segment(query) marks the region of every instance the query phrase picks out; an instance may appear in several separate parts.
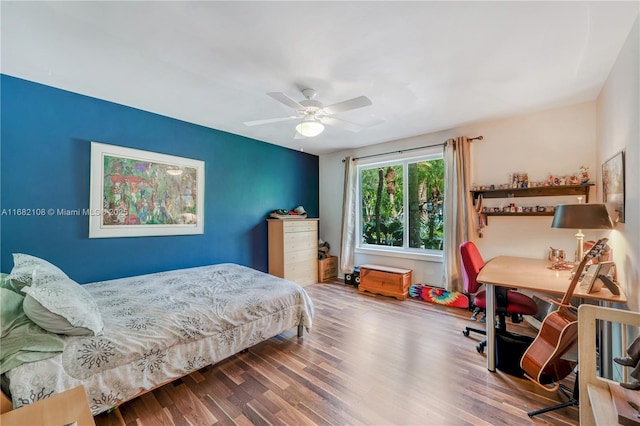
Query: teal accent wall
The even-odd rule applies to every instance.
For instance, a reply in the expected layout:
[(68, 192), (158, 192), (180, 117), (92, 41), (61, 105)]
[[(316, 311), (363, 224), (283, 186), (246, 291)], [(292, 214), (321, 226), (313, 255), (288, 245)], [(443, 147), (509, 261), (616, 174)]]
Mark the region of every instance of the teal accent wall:
[[(9, 273), (13, 265), (12, 253), (26, 253), (46, 259), (59, 267), (75, 280), (82, 283), (167, 270), (227, 262), (239, 263), (263, 271), (268, 270), (266, 217), (275, 208), (291, 209), (303, 204), (310, 217), (318, 217), (318, 157), (240, 136), (8, 76), (1, 74), (0, 187), (0, 270)], [(206, 161), (204, 235), (88, 239), (89, 216), (16, 214), (22, 209), (85, 209), (89, 207), (90, 149), (91, 141)]]

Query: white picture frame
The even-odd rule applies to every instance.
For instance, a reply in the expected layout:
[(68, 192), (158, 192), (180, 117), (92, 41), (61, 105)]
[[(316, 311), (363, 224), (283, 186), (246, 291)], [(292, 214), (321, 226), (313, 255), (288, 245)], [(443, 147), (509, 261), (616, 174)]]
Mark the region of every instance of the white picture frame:
[(205, 166), (204, 161), (94, 142), (91, 142), (90, 206), (86, 213), (89, 217), (89, 238), (144, 237), (153, 236), (192, 235), (204, 233), (204, 200)]

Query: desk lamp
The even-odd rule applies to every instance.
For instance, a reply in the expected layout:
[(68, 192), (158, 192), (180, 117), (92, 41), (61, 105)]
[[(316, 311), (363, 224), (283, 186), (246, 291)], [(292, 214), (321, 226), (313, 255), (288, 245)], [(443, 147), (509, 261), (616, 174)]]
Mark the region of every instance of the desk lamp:
[(552, 224), (552, 228), (560, 228), (579, 229), (576, 235), (577, 241), (576, 262), (580, 262), (584, 256), (583, 247), (584, 235), (581, 229), (613, 229), (613, 224), (604, 204), (561, 204), (556, 207)]

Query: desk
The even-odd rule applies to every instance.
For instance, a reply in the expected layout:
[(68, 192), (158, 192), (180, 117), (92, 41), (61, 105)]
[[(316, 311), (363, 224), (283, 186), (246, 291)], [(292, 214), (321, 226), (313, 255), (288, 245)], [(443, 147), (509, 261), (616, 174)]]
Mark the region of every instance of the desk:
[[(477, 278), (478, 282), (485, 284), (486, 288), (486, 313), (495, 312), (496, 303), (495, 298), (495, 286), (537, 291), (561, 295), (565, 295), (570, 283), (570, 271), (549, 270), (550, 262), (546, 260), (507, 256), (499, 256), (487, 262), (480, 272)], [(604, 286), (599, 292), (585, 293), (578, 285), (574, 292), (573, 297), (585, 298), (608, 303), (626, 303), (627, 299), (621, 288), (620, 295), (614, 295)], [(490, 371), (495, 372), (495, 330), (496, 322), (495, 315), (486, 314), (487, 349), (487, 367)]]

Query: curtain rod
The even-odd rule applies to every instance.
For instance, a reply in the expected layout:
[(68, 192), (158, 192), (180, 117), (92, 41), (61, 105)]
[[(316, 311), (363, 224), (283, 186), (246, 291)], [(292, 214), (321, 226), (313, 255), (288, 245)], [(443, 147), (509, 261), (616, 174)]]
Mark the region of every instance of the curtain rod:
[[(398, 153), (399, 154), (410, 151), (418, 150), (430, 147), (443, 146), (448, 142), (439, 143), (435, 144), (401, 150), (369, 155), (358, 157), (353, 158), (353, 160), (357, 160), (362, 159), (374, 157), (386, 155)], [(472, 138), (466, 139), (470, 142), (476, 140), (483, 140), (483, 135)], [(343, 159), (342, 162), (346, 162), (346, 159)]]

